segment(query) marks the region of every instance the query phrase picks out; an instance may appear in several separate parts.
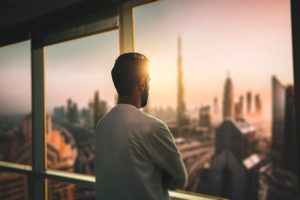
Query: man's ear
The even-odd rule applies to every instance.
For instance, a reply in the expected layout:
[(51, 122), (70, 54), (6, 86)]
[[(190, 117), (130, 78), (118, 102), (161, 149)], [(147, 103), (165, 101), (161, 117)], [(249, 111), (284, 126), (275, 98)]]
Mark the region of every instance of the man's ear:
[(141, 91), (145, 91), (147, 86), (147, 83), (146, 79), (142, 78), (142, 80), (141, 78), (139, 82), (138, 86), (139, 84), (139, 88)]

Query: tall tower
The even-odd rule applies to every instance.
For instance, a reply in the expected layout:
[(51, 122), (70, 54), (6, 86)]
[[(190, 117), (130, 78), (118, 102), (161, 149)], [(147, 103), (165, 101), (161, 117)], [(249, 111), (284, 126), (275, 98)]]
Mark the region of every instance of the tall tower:
[(93, 111), (93, 128), (95, 128), (99, 119), (100, 119), (100, 102), (99, 93), (97, 90), (94, 95)]
[(181, 39), (179, 36), (178, 41), (178, 51), (177, 70), (177, 109), (177, 122), (178, 126), (184, 125), (186, 121), (185, 112), (185, 108), (184, 95), (183, 76), (182, 64), (181, 45)]
[(87, 122), (87, 126), (90, 128), (94, 128), (94, 117), (93, 119), (94, 114), (93, 114), (94, 112), (93, 107), (94, 109), (94, 105), (92, 100), (90, 98), (88, 105), (88, 115), (86, 120)]
[(230, 78), (229, 73), (228, 76), (225, 82), (224, 88), (223, 105), (223, 119), (230, 118), (232, 118), (234, 113), (234, 101), (233, 86), (232, 82)]
[(214, 113), (218, 113), (219, 111), (218, 102), (218, 98), (216, 95), (213, 100), (213, 103)]
[(255, 111), (257, 114), (261, 114), (262, 109), (262, 105), (260, 96), (261, 95), (257, 94), (255, 96)]
[(246, 95), (247, 108), (247, 112), (248, 114), (251, 113), (252, 109), (252, 95), (251, 91), (248, 91)]
[(242, 95), (240, 95), (239, 101), (240, 105), (241, 109), (240, 107), (241, 111), (241, 114), (243, 114), (244, 108), (244, 96)]

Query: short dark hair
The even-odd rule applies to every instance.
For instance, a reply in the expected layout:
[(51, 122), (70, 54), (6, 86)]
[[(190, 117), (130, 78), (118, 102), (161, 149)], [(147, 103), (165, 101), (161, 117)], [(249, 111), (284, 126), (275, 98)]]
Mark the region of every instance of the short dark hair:
[(119, 96), (127, 96), (131, 95), (136, 85), (141, 78), (145, 77), (146, 73), (146, 65), (149, 61), (147, 57), (142, 54), (138, 53), (134, 53), (133, 52), (129, 53), (125, 53), (119, 56), (116, 60), (113, 68), (111, 72), (112, 77), (114, 85), (117, 91)]

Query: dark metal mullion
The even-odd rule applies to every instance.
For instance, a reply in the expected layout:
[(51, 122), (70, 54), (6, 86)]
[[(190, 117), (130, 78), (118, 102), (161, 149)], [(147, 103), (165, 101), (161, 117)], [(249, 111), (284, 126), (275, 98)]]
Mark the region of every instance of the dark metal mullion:
[(32, 82), (32, 171), (33, 175), (32, 180), (32, 200), (42, 200), (47, 199), (46, 194), (46, 183), (45, 179), (42, 175), (45, 171), (46, 163), (45, 137), (44, 133), (45, 127), (45, 109), (44, 86), (44, 56), (43, 47), (38, 41), (34, 33), (31, 36), (31, 48), (32, 78), (31, 76)]
[[(300, 68), (299, 70), (300, 64), (300, 36), (299, 38), (300, 32), (300, 4), (299, 0), (291, 0), (291, 11), (292, 31), (293, 55), (294, 76), (295, 92), (295, 99), (296, 119), (296, 133), (297, 133), (296, 137), (298, 142), (297, 141), (297, 146), (298, 156), (300, 155), (300, 148), (299, 150), (300, 138), (299, 134), (300, 128), (300, 105), (296, 103), (300, 102), (300, 83), (299, 79), (300, 75)], [(298, 171), (300, 171), (300, 159), (298, 158)], [(300, 180), (300, 173), (298, 173), (298, 183)], [(298, 188), (300, 189), (300, 184), (298, 184)]]
[(119, 27), (117, 17), (112, 17), (111, 19), (107, 19), (89, 24), (74, 27), (66, 30), (54, 32), (55, 33), (45, 33), (43, 36), (43, 42), (44, 46), (49, 45), (57, 44), (58, 43), (67, 41), (80, 38), (105, 32), (118, 29)]

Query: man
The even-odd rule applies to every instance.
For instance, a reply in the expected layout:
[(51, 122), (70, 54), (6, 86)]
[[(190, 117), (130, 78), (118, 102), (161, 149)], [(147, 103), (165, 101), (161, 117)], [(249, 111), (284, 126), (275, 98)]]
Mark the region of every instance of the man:
[(149, 85), (148, 59), (143, 55), (138, 53), (126, 53), (119, 56), (116, 61), (111, 73), (114, 85), (118, 93), (118, 104), (98, 122), (96, 129), (96, 192), (97, 200), (164, 200), (169, 199), (168, 189), (177, 189), (185, 187), (187, 180), (186, 170), (176, 145), (173, 137), (165, 123), (156, 118), (139, 110), (146, 106), (148, 97)]

